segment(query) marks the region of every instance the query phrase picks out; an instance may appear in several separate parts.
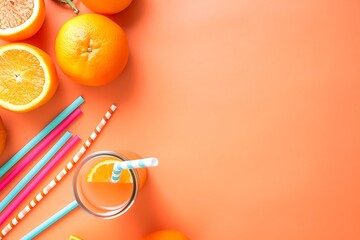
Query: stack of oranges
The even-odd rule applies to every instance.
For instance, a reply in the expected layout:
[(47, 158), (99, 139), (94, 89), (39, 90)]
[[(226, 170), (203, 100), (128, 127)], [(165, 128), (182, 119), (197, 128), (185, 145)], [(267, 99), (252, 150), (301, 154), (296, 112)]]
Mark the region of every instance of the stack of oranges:
[[(44, 51), (29, 44), (19, 42), (32, 36), (38, 32), (44, 21), (46, 13), (44, 0), (29, 0), (23, 1), (5, 0), (0, 3), (1, 26), (0, 31), (0, 38), (7, 41), (16, 42), (0, 47), (0, 106), (11, 111), (24, 112), (35, 109), (43, 105), (51, 99), (55, 93), (58, 86), (58, 80), (54, 62)], [(126, 65), (128, 57), (128, 45), (125, 33), (121, 27), (108, 18), (99, 14), (111, 14), (119, 12), (126, 8), (132, 0), (112, 0), (105, 3), (94, 0), (83, 0), (84, 5), (96, 13), (77, 16), (65, 23), (58, 33), (55, 46), (56, 61), (62, 71), (73, 80), (80, 84), (90, 86), (98, 86), (106, 84), (116, 79), (121, 73)]]

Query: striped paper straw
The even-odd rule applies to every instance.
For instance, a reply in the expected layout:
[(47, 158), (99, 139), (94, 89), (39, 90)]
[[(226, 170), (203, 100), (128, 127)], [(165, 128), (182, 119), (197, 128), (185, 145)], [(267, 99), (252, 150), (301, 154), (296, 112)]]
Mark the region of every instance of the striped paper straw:
[(26, 197), (30, 195), (30, 194), (38, 185), (48, 174), (56, 165), (68, 152), (80, 139), (78, 136), (75, 136), (63, 147), (47, 165), (42, 169), (26, 187), (20, 192), (18, 196), (15, 197), (5, 210), (1, 212), (0, 217), (0, 225), (15, 211)]
[(123, 170), (130, 169), (143, 168), (150, 167), (154, 167), (158, 165), (158, 159), (156, 158), (146, 158), (142, 159), (126, 161), (120, 161), (115, 163), (113, 169), (111, 180), (111, 182), (115, 183), (119, 181), (120, 179), (121, 171)]
[[(53, 157), (56, 153), (60, 151), (60, 150), (71, 137), (73, 135), (69, 132), (66, 132), (58, 141), (46, 154), (42, 159), (38, 161), (36, 165), (22, 178), (19, 182), (7, 195), (0, 203), (0, 212), (2, 212), (8, 205), (24, 188), (38, 173)], [(2, 224), (2, 222), (6, 219), (2, 219), (2, 214), (0, 217), (0, 224)]]
[(32, 139), (20, 150), (3, 165), (0, 169), (0, 178), (4, 175), (21, 159), (43, 139), (58, 125), (69, 115), (78, 107), (84, 102), (84, 99), (80, 96), (54, 119), (40, 132)]
[(82, 113), (80, 109), (78, 108), (73, 112), (62, 122), (43, 140), (28, 154), (22, 159), (23, 160), (14, 166), (0, 181), (0, 192), (6, 187), (7, 187), (12, 180), (24, 169), (48, 146), (49, 146), (54, 139), (65, 129), (69, 126), (69, 124), (73, 122), (75, 118), (76, 118)]
[(17, 216), (10, 221), (7, 225), (0, 233), (0, 240), (19, 223), (26, 215), (28, 213), (48, 194), (65, 175), (69, 172), (91, 145), (92, 143), (97, 137), (101, 131), (113, 114), (117, 107), (114, 105), (112, 105), (101, 120), (93, 132), (91, 133), (89, 137), (85, 142), (80, 149), (74, 156), (71, 161), (69, 161), (59, 174), (35, 196), (23, 210), (19, 212)]
[[(23, 240), (32, 239), (48, 228), (73, 210), (78, 206), (78, 202), (75, 200), (69, 204), (39, 225), (30, 232), (20, 239)], [(129, 161), (119, 162), (119, 164), (114, 164), (114, 166), (117, 165), (117, 166), (116, 170), (121, 169), (120, 171), (124, 169), (144, 168), (145, 167), (153, 167), (158, 165), (158, 159), (154, 158), (143, 158), (145, 159), (133, 160)]]

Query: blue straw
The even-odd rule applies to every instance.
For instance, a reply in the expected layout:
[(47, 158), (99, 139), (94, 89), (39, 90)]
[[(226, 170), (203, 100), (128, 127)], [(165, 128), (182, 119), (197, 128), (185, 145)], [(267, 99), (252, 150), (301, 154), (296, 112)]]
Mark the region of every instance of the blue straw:
[(119, 181), (120, 179), (121, 171), (127, 169), (145, 168), (148, 167), (154, 167), (158, 165), (158, 159), (156, 158), (150, 157), (152, 158), (145, 158), (136, 160), (124, 161), (119, 161), (114, 164), (111, 178), (111, 182), (115, 183)]
[(42, 223), (26, 235), (21, 238), (21, 240), (27, 240), (35, 238), (36, 236), (45, 230), (50, 226), (59, 220), (64, 216), (70, 212), (78, 206), (78, 204), (76, 200), (75, 200), (69, 204), (51, 217)]
[(17, 195), (31, 180), (46, 164), (61, 148), (70, 138), (73, 135), (69, 132), (66, 132), (61, 138), (49, 151), (28, 173), (13, 189), (2, 201), (0, 204), (0, 212), (2, 212), (6, 207)]
[(0, 177), (1, 177), (7, 173), (16, 163), (32, 149), (43, 139), (58, 125), (69, 115), (78, 107), (84, 102), (84, 99), (80, 96), (70, 105), (54, 119), (39, 133), (32, 139), (20, 150), (3, 165), (0, 169)]

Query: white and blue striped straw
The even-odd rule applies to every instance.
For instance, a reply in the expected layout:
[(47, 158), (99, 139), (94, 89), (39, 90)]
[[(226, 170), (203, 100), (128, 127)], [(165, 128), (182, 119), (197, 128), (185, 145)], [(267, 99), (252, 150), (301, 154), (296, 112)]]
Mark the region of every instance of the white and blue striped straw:
[(143, 159), (134, 160), (126, 161), (120, 161), (115, 163), (113, 169), (111, 180), (111, 182), (115, 183), (119, 181), (120, 179), (121, 172), (122, 170), (131, 169), (141, 168), (154, 167), (158, 165), (158, 159), (156, 158), (145, 158)]

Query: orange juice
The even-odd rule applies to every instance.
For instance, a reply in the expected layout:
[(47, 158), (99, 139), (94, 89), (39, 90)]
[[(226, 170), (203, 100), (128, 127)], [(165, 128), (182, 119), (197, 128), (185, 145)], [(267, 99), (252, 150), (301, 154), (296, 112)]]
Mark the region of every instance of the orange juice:
[(145, 168), (137, 169), (123, 170), (119, 181), (115, 183), (111, 182), (112, 169), (116, 161), (124, 161), (142, 158), (140, 156), (134, 153), (126, 151), (118, 153), (107, 151), (102, 151), (100, 152), (96, 152), (86, 157), (80, 164), (74, 176), (74, 195), (80, 206), (88, 212), (96, 216), (104, 218), (111, 218), (119, 216), (128, 210), (134, 202), (139, 190), (142, 188), (146, 181), (147, 173)]
[(108, 208), (109, 209), (113, 208), (115, 209), (125, 203), (130, 199), (132, 193), (133, 185), (132, 183), (108, 183), (90, 182), (83, 185), (83, 193), (86, 197), (90, 204), (104, 208)]

